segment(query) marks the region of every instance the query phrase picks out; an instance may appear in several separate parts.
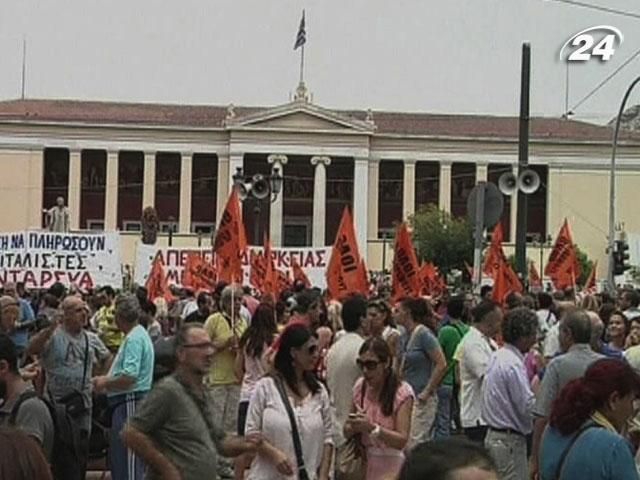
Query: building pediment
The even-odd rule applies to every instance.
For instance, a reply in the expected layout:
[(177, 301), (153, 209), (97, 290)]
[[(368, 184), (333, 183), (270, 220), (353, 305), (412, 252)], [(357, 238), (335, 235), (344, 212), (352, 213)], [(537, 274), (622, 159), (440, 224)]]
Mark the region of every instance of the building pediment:
[(366, 134), (373, 134), (376, 126), (372, 120), (361, 120), (305, 102), (295, 101), (287, 104), (244, 116), (235, 116), (232, 106), (229, 109), (224, 123), (226, 128), (232, 130), (279, 131), (301, 131), (337, 133)]

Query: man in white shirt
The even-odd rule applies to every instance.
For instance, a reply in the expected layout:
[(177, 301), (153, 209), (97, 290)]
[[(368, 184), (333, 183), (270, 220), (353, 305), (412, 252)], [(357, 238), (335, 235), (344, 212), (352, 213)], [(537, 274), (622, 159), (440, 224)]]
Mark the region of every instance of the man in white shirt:
[(334, 428), (334, 440), (336, 448), (340, 448), (345, 442), (342, 429), (351, 409), (353, 394), (352, 388), (361, 374), (356, 362), (361, 347), (364, 342), (364, 337), (368, 334), (367, 309), (367, 303), (363, 296), (355, 296), (346, 300), (342, 307), (341, 316), (346, 333), (329, 349), (327, 356), (327, 385), (329, 389), (331, 406)]
[(461, 341), (454, 356), (458, 363), (460, 383), (460, 411), (461, 423), (466, 436), (472, 441), (483, 442), (487, 429), (486, 423), (482, 420), (481, 410), (482, 400), (482, 390), (490, 358), (492, 354), (498, 347), (493, 338), (499, 331), (504, 316), (498, 305), (491, 301), (484, 300), (472, 310), (473, 322), (468, 332)]
[(68, 232), (70, 227), (70, 214), (69, 209), (65, 206), (63, 197), (57, 197), (55, 206), (45, 212), (47, 213), (46, 221), (47, 229), (53, 232), (64, 233)]

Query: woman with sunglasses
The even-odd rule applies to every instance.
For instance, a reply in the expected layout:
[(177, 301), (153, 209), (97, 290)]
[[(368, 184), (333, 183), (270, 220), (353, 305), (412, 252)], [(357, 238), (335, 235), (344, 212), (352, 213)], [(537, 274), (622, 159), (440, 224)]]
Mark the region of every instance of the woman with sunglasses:
[(404, 460), (403, 450), (408, 442), (411, 426), (411, 415), (414, 398), (413, 390), (408, 383), (400, 381), (392, 367), (392, 354), (386, 341), (379, 337), (371, 337), (360, 348), (357, 362), (364, 375), (356, 383), (353, 390), (352, 412), (344, 427), (344, 433), (347, 438), (360, 434), (361, 442), (366, 449), (367, 467), (366, 480), (377, 480), (396, 478), (402, 467)]
[(539, 463), (541, 480), (593, 479), (598, 480), (638, 480), (638, 476), (631, 445), (622, 435), (637, 406), (636, 399), (640, 393), (640, 377), (626, 362), (615, 359), (605, 358), (592, 363), (583, 376), (570, 382), (563, 388), (552, 409), (549, 424), (543, 436)]
[(275, 356), (273, 374), (258, 381), (250, 401), (245, 430), (245, 434), (261, 433), (263, 440), (247, 476), (249, 480), (300, 478), (291, 422), (286, 404), (290, 406), (300, 438), (304, 468), (310, 480), (328, 480), (333, 451), (332, 426), (329, 395), (313, 373), (319, 357), (318, 340), (307, 327), (299, 323), (288, 325), (279, 338), (278, 350)]
[(383, 338), (388, 344), (394, 358), (394, 368), (396, 368), (396, 360), (400, 344), (400, 332), (393, 324), (391, 308), (384, 300), (380, 299), (370, 300), (367, 306), (367, 319), (369, 323), (369, 329), (371, 336), (377, 336)]
[[(247, 414), (250, 400), (257, 383), (268, 371), (269, 364), (268, 359), (270, 346), (273, 342), (277, 334), (277, 328), (273, 305), (266, 303), (260, 303), (252, 316), (251, 324), (240, 339), (238, 353), (235, 366), (237, 378), (242, 378), (242, 382), (240, 394), (240, 402), (238, 408), (238, 436), (244, 436)], [(235, 458), (235, 478), (239, 480), (244, 478), (244, 474), (254, 456), (248, 453)]]

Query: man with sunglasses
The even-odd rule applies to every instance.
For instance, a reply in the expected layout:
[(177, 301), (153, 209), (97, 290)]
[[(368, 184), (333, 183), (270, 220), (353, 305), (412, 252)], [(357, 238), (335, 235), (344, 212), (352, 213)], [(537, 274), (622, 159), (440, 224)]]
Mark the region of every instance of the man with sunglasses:
[(262, 440), (259, 434), (242, 438), (225, 434), (222, 426), (214, 423), (210, 407), (212, 402), (202, 381), (212, 365), (215, 348), (206, 331), (200, 324), (188, 323), (181, 328), (174, 339), (178, 366), (175, 373), (165, 378), (156, 385), (126, 426), (122, 435), (126, 446), (142, 459), (149, 468), (146, 479), (158, 479), (207, 480), (215, 477), (218, 453), (231, 458), (246, 452), (254, 452)]

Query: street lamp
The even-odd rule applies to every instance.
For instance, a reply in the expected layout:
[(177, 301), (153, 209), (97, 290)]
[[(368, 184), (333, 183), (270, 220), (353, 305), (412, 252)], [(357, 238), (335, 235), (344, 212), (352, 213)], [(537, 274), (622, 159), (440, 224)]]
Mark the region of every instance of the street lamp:
[(617, 116), (612, 145), (612, 153), (610, 169), (610, 188), (609, 211), (609, 223), (608, 254), (609, 261), (608, 270), (608, 282), (610, 291), (615, 292), (615, 276), (614, 267), (615, 261), (614, 257), (615, 233), (615, 213), (616, 191), (616, 183), (615, 179), (616, 169), (616, 152), (621, 120), (624, 109), (629, 96), (634, 87), (640, 82), (640, 77), (637, 77), (629, 86), (624, 96)]
[(238, 188), (239, 197), (241, 201), (251, 198), (255, 200), (256, 204), (254, 208), (255, 221), (254, 226), (254, 244), (259, 246), (260, 242), (259, 234), (260, 218), (262, 201), (269, 199), (271, 203), (275, 202), (283, 187), (283, 177), (277, 167), (273, 167), (271, 175), (257, 174), (250, 176), (245, 175), (242, 168), (238, 167), (235, 174), (232, 177), (234, 185)]

